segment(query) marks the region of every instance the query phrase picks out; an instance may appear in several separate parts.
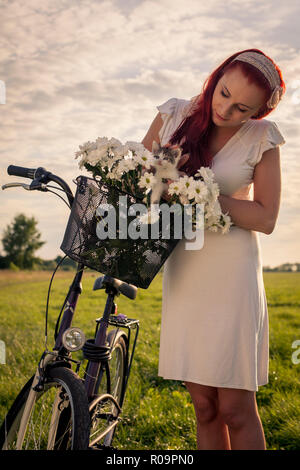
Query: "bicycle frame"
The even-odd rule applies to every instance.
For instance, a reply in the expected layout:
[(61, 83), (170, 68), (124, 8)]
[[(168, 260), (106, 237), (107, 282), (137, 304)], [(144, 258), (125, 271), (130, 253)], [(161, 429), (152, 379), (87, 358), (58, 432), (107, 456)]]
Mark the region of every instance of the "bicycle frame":
[[(64, 303), (64, 309), (58, 332), (55, 338), (55, 344), (52, 352), (46, 349), (43, 353), (38, 365), (24, 408), (19, 428), (16, 447), (21, 450), (26, 430), (28, 421), (38, 393), (43, 391), (47, 376), (47, 367), (60, 366), (71, 367), (70, 362), (75, 362), (77, 366), (76, 372), (77, 374), (81, 363), (72, 359), (69, 351), (65, 348), (62, 340), (64, 332), (71, 327), (78, 300), (82, 290), (81, 280), (83, 275), (84, 265), (80, 263), (77, 266), (77, 270)], [(107, 300), (102, 318), (96, 320), (97, 324), (94, 345), (99, 348), (112, 349), (119, 328), (127, 328), (128, 332), (127, 340), (127, 349), (126, 366), (123, 397), (125, 396), (139, 329), (139, 321), (131, 319), (120, 320), (111, 316), (114, 312), (114, 297), (119, 294), (118, 290), (112, 286), (106, 286)], [(88, 364), (85, 372), (84, 383), (90, 408), (102, 400), (111, 400), (120, 414), (122, 403), (118, 403), (110, 393), (111, 389), (109, 369), (109, 350), (107, 356), (98, 360), (88, 358)], [(42, 168), (32, 170), (21, 167), (10, 166), (7, 173), (34, 179), (30, 188), (46, 191), (45, 185), (50, 181), (54, 181), (62, 187), (68, 198), (70, 206), (72, 206), (74, 198), (68, 185), (60, 178)], [(55, 400), (48, 442), (48, 448), (52, 448), (54, 444), (57, 424), (59, 417), (59, 412), (57, 406), (58, 400)], [(100, 373), (99, 368), (106, 366), (108, 392), (100, 396), (96, 395)], [(109, 325), (118, 327), (115, 336), (108, 348), (107, 347), (107, 331)], [(114, 429), (118, 421), (118, 414), (115, 419), (100, 436), (91, 443), (91, 446)], [(136, 330), (132, 349), (129, 356), (129, 349), (132, 327)], [(5, 186), (13, 186), (14, 184)]]
[[(52, 351), (44, 351), (37, 368), (29, 393), (21, 420), (16, 445), (17, 449), (21, 449), (26, 431), (28, 420), (38, 392), (43, 390), (46, 373), (46, 368), (54, 364), (64, 365), (69, 364), (69, 361), (73, 361), (69, 354), (64, 354), (64, 347), (62, 341), (62, 337), (65, 330), (71, 327), (78, 299), (82, 291), (81, 281), (83, 273), (83, 266), (79, 264), (74, 278), (64, 303), (65, 307), (55, 345)], [(139, 321), (130, 319), (126, 322), (121, 322), (116, 319), (111, 319), (110, 316), (114, 307), (114, 300), (116, 293), (107, 291), (108, 297), (102, 318), (96, 319), (97, 325), (95, 340), (95, 346), (104, 346), (106, 343), (108, 325), (127, 328), (128, 330), (128, 348), (130, 343), (130, 336), (131, 328), (135, 328), (136, 331), (131, 353), (127, 361), (127, 367), (124, 386), (124, 396), (126, 391), (138, 334), (139, 330)], [(95, 394), (95, 389), (99, 372), (102, 362), (96, 362), (89, 360), (85, 375), (84, 383), (87, 394), (88, 401), (91, 405), (98, 401), (105, 400), (109, 400), (115, 405), (118, 410), (118, 415), (121, 411), (122, 403), (118, 403), (110, 393), (97, 397)], [(50, 431), (48, 438), (48, 448), (52, 448), (56, 431), (56, 426), (59, 414), (54, 405)], [(90, 444), (93, 445), (111, 432), (118, 423), (118, 419), (111, 423), (101, 435)], [(108, 391), (110, 391), (110, 383), (107, 383)], [(111, 376), (108, 373), (108, 382)]]
[[(102, 318), (95, 320), (98, 324), (95, 339), (95, 347), (101, 347), (106, 345), (107, 330), (109, 325), (120, 327), (128, 328), (128, 343), (130, 343), (130, 332), (133, 327), (136, 329), (136, 332), (130, 358), (128, 358), (128, 366), (125, 381), (125, 388), (127, 385), (138, 334), (139, 330), (139, 320), (128, 319), (126, 322), (121, 322), (116, 319), (110, 319), (110, 315), (113, 313), (114, 305), (115, 292), (105, 290), (108, 295), (104, 311)], [(58, 352), (63, 349), (62, 337), (65, 330), (71, 327), (78, 299), (82, 291), (81, 281), (83, 273), (84, 266), (79, 264), (68, 295), (65, 301), (65, 308), (56, 340), (54, 350)], [(85, 383), (88, 399), (90, 402), (94, 397), (97, 376), (99, 372), (100, 363), (90, 360), (89, 362), (85, 377)], [(70, 358), (66, 356), (66, 360), (70, 360)]]
[(78, 264), (77, 271), (72, 283), (70, 290), (65, 301), (65, 305), (66, 305), (62, 319), (59, 331), (55, 343), (54, 350), (59, 350), (63, 347), (62, 340), (62, 336), (65, 330), (71, 327), (72, 322), (76, 307), (78, 299), (82, 291), (81, 281), (83, 274), (84, 265)]
[[(81, 285), (80, 285), (83, 272), (83, 266), (79, 265), (78, 269), (73, 281), (72, 286), (65, 302), (67, 306), (64, 312), (60, 329), (53, 351), (44, 351), (37, 368), (29, 394), (26, 401), (20, 424), (17, 441), (16, 445), (17, 449), (21, 449), (23, 442), (29, 417), (34, 403), (36, 399), (36, 393), (42, 390), (45, 377), (45, 368), (59, 358), (59, 351), (62, 347), (62, 335), (65, 330), (71, 326), (72, 321), (76, 306), (81, 290)], [(49, 433), (49, 441), (52, 442), (52, 437), (55, 430), (52, 427), (52, 432)]]

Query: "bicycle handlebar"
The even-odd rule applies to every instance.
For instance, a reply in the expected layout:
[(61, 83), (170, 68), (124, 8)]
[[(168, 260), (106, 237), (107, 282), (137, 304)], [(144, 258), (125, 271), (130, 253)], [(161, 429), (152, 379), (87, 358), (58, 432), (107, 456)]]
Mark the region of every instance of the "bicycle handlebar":
[(35, 178), (35, 175), (36, 169), (31, 169), (23, 167), (12, 165), (10, 165), (7, 169), (7, 173), (10, 175), (18, 176), (33, 179)]
[[(32, 169), (13, 165), (9, 165), (7, 169), (7, 174), (11, 175), (28, 178), (29, 178), (35, 181), (30, 185), (32, 189), (41, 189), (41, 183), (47, 184), (48, 182), (52, 181), (58, 184), (65, 192), (71, 207), (74, 200), (73, 194), (68, 184), (60, 177), (53, 174), (42, 167), (36, 169)], [(34, 182), (38, 183), (35, 188)]]

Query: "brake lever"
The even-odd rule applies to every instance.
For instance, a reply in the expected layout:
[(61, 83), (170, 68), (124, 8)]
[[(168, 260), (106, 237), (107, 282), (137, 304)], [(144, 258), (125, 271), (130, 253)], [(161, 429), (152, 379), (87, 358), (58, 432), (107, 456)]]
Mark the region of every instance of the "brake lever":
[(22, 188), (29, 191), (34, 190), (48, 191), (46, 184), (41, 183), (37, 182), (34, 179), (30, 185), (23, 183), (15, 182), (9, 183), (2, 185), (2, 190), (4, 190), (13, 187), (24, 187)]
[(14, 182), (10, 183), (9, 183), (2, 185), (2, 190), (9, 189), (7, 188), (14, 187), (18, 187), (20, 186), (27, 190), (30, 190), (30, 185), (24, 183)]

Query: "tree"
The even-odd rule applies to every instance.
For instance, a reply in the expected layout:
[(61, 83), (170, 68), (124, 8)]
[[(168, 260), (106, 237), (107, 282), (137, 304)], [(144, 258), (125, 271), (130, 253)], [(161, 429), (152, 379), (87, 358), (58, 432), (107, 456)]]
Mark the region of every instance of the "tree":
[(14, 217), (13, 223), (6, 227), (2, 240), (3, 248), (6, 253), (6, 259), (8, 264), (13, 263), (18, 267), (22, 269), (32, 269), (33, 266), (36, 259), (34, 256), (35, 252), (46, 242), (40, 240), (41, 236), (40, 232), (37, 229), (37, 222), (34, 217), (30, 218), (26, 217), (24, 214), (20, 214)]

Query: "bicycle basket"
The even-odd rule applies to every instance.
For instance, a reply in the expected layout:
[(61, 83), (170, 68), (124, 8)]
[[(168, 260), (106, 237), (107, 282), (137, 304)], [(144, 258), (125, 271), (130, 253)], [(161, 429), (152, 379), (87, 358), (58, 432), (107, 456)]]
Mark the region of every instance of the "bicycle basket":
[[(161, 222), (159, 226), (159, 233), (155, 240), (150, 237), (133, 239), (129, 237), (123, 238), (116, 236), (110, 236), (105, 239), (99, 239), (99, 233), (97, 225), (103, 223), (103, 218), (99, 217), (98, 207), (107, 204), (112, 205), (116, 210), (120, 209), (119, 200), (120, 195), (125, 196), (127, 209), (133, 204), (143, 202), (129, 194), (123, 192), (114, 186), (108, 185), (100, 181), (80, 175), (76, 180), (77, 184), (76, 194), (61, 247), (62, 251), (72, 259), (93, 269), (144, 289), (148, 288), (153, 279), (178, 243), (179, 239), (172, 238), (172, 229), (170, 238), (161, 238), (162, 228)], [(135, 217), (127, 216), (127, 227)], [(118, 228), (116, 231), (118, 236)]]

